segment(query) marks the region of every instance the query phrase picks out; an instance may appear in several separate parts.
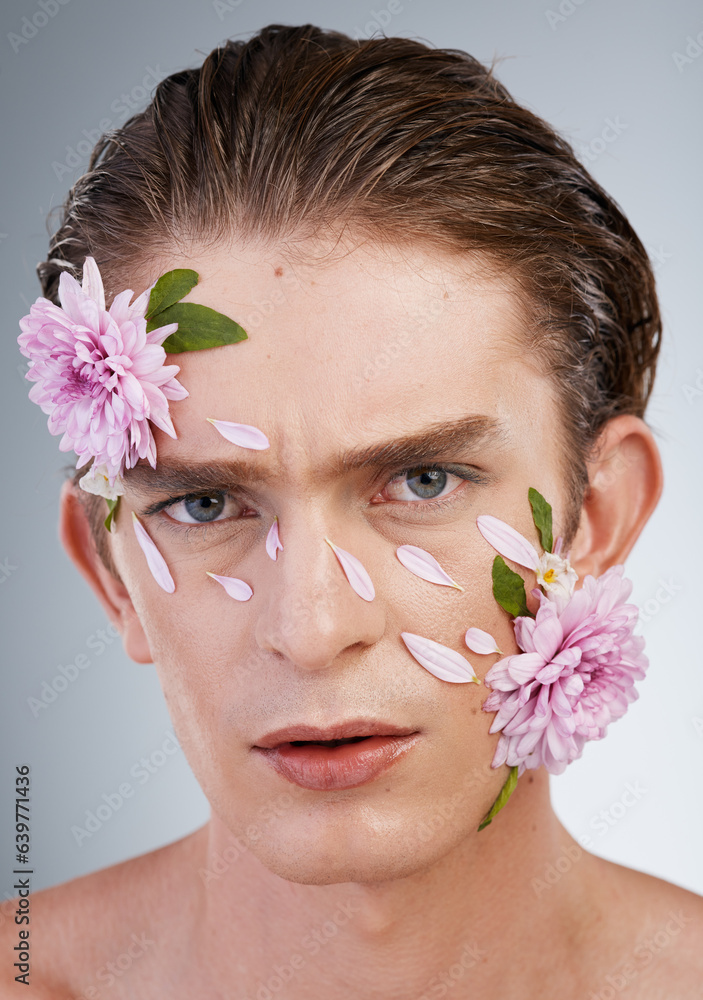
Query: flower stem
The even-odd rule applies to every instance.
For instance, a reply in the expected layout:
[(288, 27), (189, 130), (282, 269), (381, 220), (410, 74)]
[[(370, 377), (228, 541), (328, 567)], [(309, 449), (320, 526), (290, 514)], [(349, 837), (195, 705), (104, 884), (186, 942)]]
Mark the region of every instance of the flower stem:
[(478, 831), (488, 826), (494, 817), (507, 802), (510, 796), (516, 787), (518, 778), (518, 765), (511, 767), (509, 775), (497, 798), (479, 826)]

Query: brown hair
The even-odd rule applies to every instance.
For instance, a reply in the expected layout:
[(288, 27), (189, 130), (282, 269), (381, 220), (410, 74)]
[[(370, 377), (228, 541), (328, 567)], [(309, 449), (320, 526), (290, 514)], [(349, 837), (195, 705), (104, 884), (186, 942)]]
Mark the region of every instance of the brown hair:
[[(46, 261), (37, 267), (44, 295), (58, 304), (58, 278), (65, 268), (79, 278), (85, 255), (94, 256), (105, 278), (108, 302), (154, 254), (192, 242), (205, 246), (227, 238), (279, 243), (347, 225), (372, 238), (422, 242), (453, 253), (479, 253), (513, 277), (523, 291), (529, 354), (554, 378), (561, 401), (565, 433), (566, 522), (562, 527), (566, 546), (575, 534), (588, 481), (585, 463), (604, 424), (616, 414), (644, 415), (658, 356), (661, 324), (653, 274), (646, 251), (621, 210), (579, 162), (569, 144), (541, 119), (515, 102), (489, 69), (462, 50), (431, 48), (415, 40), (383, 37), (361, 40), (310, 25), (290, 26), (271, 24), (246, 41), (228, 41), (208, 54), (201, 67), (174, 73), (158, 85), (150, 106), (98, 141), (86, 172), (70, 190)], [(86, 494), (99, 552), (108, 561), (102, 500)]]

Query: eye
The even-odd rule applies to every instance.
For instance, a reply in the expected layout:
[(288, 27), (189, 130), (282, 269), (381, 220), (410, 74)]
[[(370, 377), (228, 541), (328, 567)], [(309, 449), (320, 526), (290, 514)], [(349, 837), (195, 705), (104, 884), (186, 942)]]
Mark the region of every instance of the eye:
[(214, 492), (204, 495), (184, 498), (163, 508), (171, 518), (181, 523), (194, 524), (213, 523), (234, 516), (240, 512), (240, 505), (227, 493)]
[(441, 500), (457, 492), (456, 485), (463, 480), (482, 481), (476, 472), (461, 469), (454, 473), (444, 466), (425, 465), (404, 470), (390, 481), (384, 490), (391, 499), (406, 502), (428, 500), (432, 501)]

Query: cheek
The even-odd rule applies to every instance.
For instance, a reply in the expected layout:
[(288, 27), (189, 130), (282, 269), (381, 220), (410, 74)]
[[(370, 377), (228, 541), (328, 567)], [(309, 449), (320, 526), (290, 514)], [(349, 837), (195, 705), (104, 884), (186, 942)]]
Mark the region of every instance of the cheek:
[[(423, 546), (435, 556), (443, 568), (451, 567), (450, 576), (463, 587), (463, 593), (454, 588), (434, 585), (413, 577), (404, 569), (405, 576), (394, 578), (389, 587), (386, 636), (390, 637), (408, 631), (439, 642), (458, 652), (469, 661), (480, 680), (500, 657), (499, 653), (477, 654), (466, 645), (465, 634), (469, 628), (478, 628), (492, 636), (504, 655), (519, 652), (514, 636), (513, 619), (500, 607), (493, 594), (492, 569), (493, 553), (482, 553), (477, 557), (472, 554), (460, 558), (458, 571), (456, 547), (443, 548), (436, 544)], [(523, 570), (529, 602), (530, 581), (535, 579), (527, 570)], [(470, 566), (470, 572), (461, 572), (461, 565)], [(451, 687), (446, 681), (441, 689)]]
[(184, 564), (171, 554), (168, 563), (177, 582), (175, 592), (168, 594), (157, 585), (148, 568), (144, 555), (134, 539), (124, 537), (113, 541), (116, 563), (147, 640), (174, 723), (189, 727), (198, 722), (210, 731), (222, 691), (234, 685), (242, 692), (256, 665), (244, 646), (253, 627), (250, 607), (224, 596), (219, 584), (207, 577), (202, 567), (191, 562)]
[(171, 707), (184, 716), (192, 715), (210, 727), (215, 726), (217, 718), (230, 711), (233, 704), (238, 704), (244, 710), (257, 674), (263, 667), (262, 653), (248, 646), (246, 638), (253, 627), (251, 620), (244, 621), (245, 610), (238, 605), (219, 614), (216, 606), (211, 609), (202, 594), (189, 595), (182, 613), (177, 609), (151, 608), (145, 628), (164, 692)]

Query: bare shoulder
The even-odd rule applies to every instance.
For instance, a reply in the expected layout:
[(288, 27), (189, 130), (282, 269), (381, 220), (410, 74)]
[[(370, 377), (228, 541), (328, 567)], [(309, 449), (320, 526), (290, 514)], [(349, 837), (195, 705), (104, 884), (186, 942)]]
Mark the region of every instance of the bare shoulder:
[[(3, 919), (0, 923), (0, 999), (22, 996), (37, 1000), (93, 1000), (104, 995), (105, 986), (115, 987), (123, 977), (127, 980), (132, 966), (138, 962), (142, 974), (158, 951), (157, 944), (171, 935), (178, 914), (188, 902), (178, 891), (178, 885), (191, 884), (189, 879), (178, 880), (177, 873), (194, 860), (197, 842), (203, 829), (157, 850), (31, 895), (30, 900), (29, 945), (30, 989), (19, 993), (14, 977), (17, 970), (9, 970), (6, 956), (13, 953), (20, 928), (14, 920), (17, 899), (3, 904)], [(115, 1000), (123, 993), (118, 989), (109, 989)]]
[(603, 888), (603, 912), (621, 927), (616, 960), (603, 976), (601, 987), (594, 987), (595, 995), (609, 988), (618, 992), (632, 988), (640, 1000), (703, 1000), (703, 897), (694, 892), (654, 876), (599, 858), (598, 862)]

